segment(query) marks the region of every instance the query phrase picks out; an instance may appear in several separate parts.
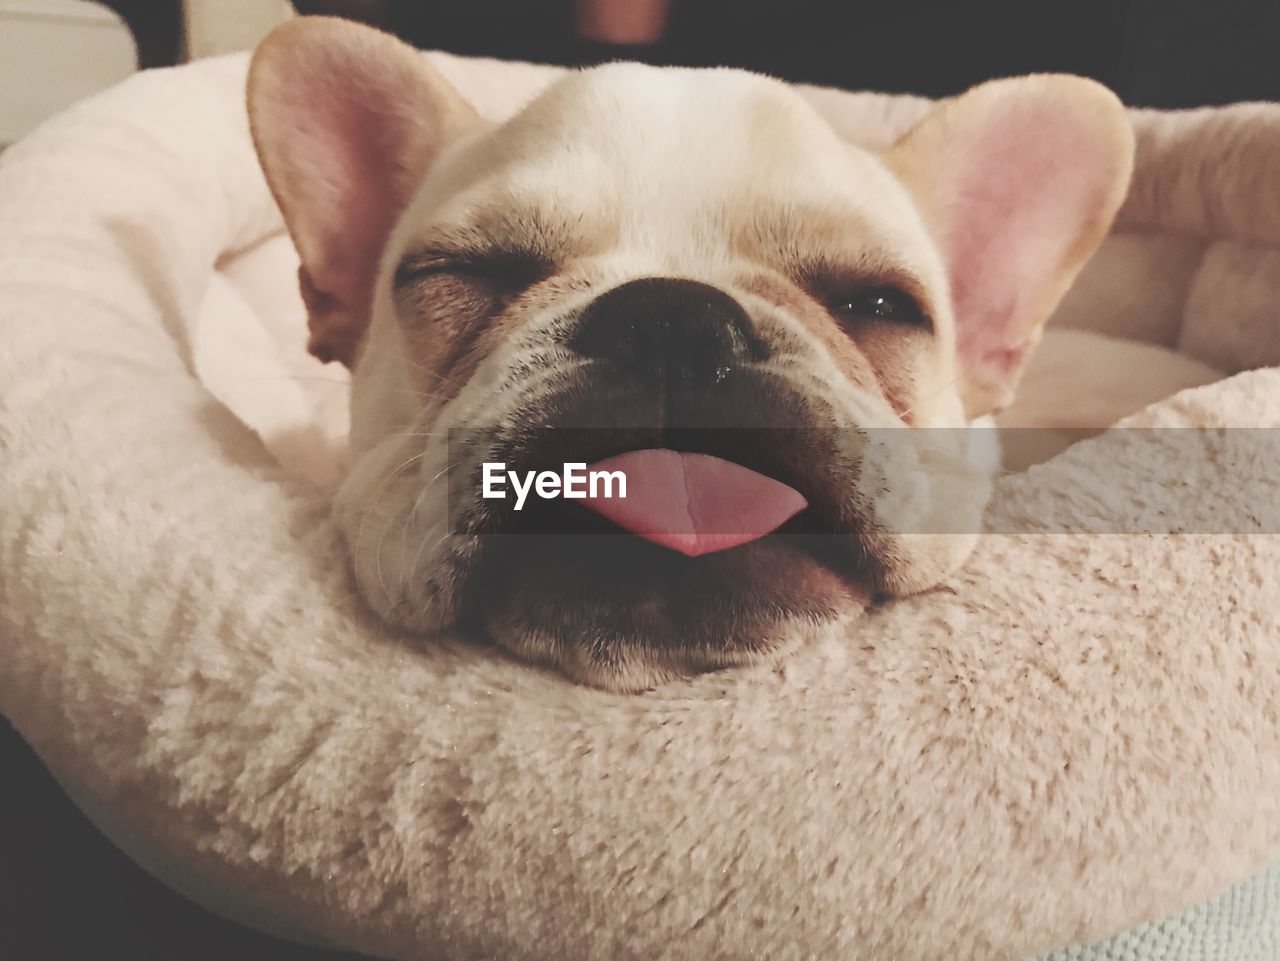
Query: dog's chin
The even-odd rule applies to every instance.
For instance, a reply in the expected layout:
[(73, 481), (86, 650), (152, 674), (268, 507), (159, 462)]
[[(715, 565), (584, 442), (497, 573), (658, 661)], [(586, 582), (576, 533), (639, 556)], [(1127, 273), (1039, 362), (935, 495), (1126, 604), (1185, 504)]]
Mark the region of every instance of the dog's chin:
[[(553, 667), (577, 682), (618, 691), (643, 690), (670, 680), (716, 669), (774, 662), (810, 637), (859, 613), (872, 595), (926, 590), (964, 560), (974, 537), (926, 532), (946, 529), (929, 518), (942, 493), (968, 490), (959, 513), (980, 515), (987, 479), (966, 485), (957, 471), (927, 469), (931, 447), (916, 445), (916, 430), (883, 437), (816, 425), (805, 399), (769, 377), (748, 372), (724, 379), (710, 395), (667, 394), (659, 406), (645, 393), (625, 384), (584, 377), (567, 390), (527, 405), (520, 425), (450, 431), (449, 446), (419, 464), (420, 480), (406, 478), (394, 491), (381, 481), (403, 457), (397, 447), (340, 490), (358, 581), (377, 611), (391, 624), (425, 633), (456, 624), (526, 660)], [(767, 536), (723, 550), (691, 557), (626, 531), (576, 501), (531, 498), (518, 510), (511, 499), (480, 497), (482, 465), (498, 461), (521, 476), (571, 463), (598, 464), (620, 454), (657, 448), (708, 456), (787, 486), (808, 505)], [(889, 504), (908, 523), (919, 513), (921, 535), (896, 534), (878, 521), (880, 504)], [(448, 526), (414, 527), (417, 508), (434, 517), (448, 500)], [(373, 512), (360, 491), (384, 492)], [(450, 491), (430, 483), (447, 474)], [(767, 422), (779, 427), (742, 427)]]
[[(628, 451), (662, 448), (712, 456), (781, 482), (803, 495), (809, 506), (771, 534), (725, 550), (691, 557), (624, 531), (575, 501), (530, 499), (518, 513), (510, 503), (463, 498), (452, 529), (467, 531), (477, 547), (463, 576), (460, 608), (477, 631), (523, 659), (553, 667), (581, 683), (621, 691), (641, 690), (672, 679), (721, 668), (772, 663), (817, 630), (861, 609), (873, 589), (858, 538), (840, 535), (834, 513), (847, 472), (834, 467), (839, 432), (815, 429), (801, 398), (756, 373), (737, 371), (719, 381), (713, 393), (668, 391), (661, 403), (635, 385), (588, 376), (534, 406), (529, 421), (543, 426), (493, 432), (459, 432), (453, 449), (454, 477), (468, 491), (482, 461), (497, 460), (520, 471), (551, 469), (568, 462), (594, 463)], [(790, 425), (784, 428), (743, 427), (761, 422)]]
[(618, 691), (639, 691), (672, 679), (721, 668), (772, 663), (815, 632), (862, 608), (870, 592), (822, 556), (822, 545), (807, 535), (780, 533), (719, 553), (688, 557), (623, 533), (513, 533), (483, 552), (485, 557), (470, 579), (480, 628), (498, 643), (522, 658), (558, 669), (578, 682)]

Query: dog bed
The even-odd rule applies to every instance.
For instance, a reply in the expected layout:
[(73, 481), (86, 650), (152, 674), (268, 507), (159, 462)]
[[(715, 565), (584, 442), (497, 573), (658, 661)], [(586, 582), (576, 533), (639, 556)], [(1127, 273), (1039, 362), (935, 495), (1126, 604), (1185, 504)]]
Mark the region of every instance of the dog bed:
[[(585, 689), (456, 637), (420, 639), (387, 633), (353, 595), (325, 491), (341, 468), (343, 381), (306, 357), (290, 251), (250, 146), (243, 106), (244, 56), (139, 76), (52, 121), (0, 161), (0, 707), (98, 823), (153, 871), (214, 908), (257, 925), (394, 959), (1022, 959), (1059, 949), (1054, 958), (1266, 959), (1276, 956), (1280, 845), (1280, 559), (1276, 431), (1166, 431), (1141, 428), (1280, 428), (1280, 274), (1280, 107), (1248, 106), (1174, 114), (1134, 113), (1140, 143), (1136, 181), (1117, 228), (1063, 307), (1058, 321), (1171, 347), (1236, 375), (1171, 398), (1034, 469), (1002, 479), (977, 556), (938, 591), (870, 608), (845, 634), (806, 647), (776, 669), (713, 673), (634, 697)], [(547, 69), (438, 57), (441, 66), (485, 113), (503, 115), (548, 79)], [(925, 108), (922, 100), (808, 91), (848, 137), (884, 143)]]

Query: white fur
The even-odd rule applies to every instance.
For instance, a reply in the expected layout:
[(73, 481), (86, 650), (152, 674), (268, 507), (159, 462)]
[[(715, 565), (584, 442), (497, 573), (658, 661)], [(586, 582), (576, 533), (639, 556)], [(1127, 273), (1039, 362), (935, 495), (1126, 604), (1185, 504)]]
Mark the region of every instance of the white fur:
[[(592, 299), (630, 279), (684, 277), (724, 290), (742, 305), (772, 352), (766, 374), (803, 399), (816, 428), (873, 432), (838, 465), (839, 514), (858, 518), (858, 550), (872, 553), (871, 589), (903, 593), (927, 589), (956, 568), (971, 551), (990, 488), (993, 460), (957, 433), (921, 431), (887, 445), (877, 428), (962, 428), (974, 397), (1005, 397), (1043, 320), (1120, 203), (1131, 158), (1131, 136), (1115, 97), (1080, 79), (1044, 77), (987, 85), (938, 110), (886, 154), (857, 147), (842, 139), (803, 97), (783, 83), (740, 71), (663, 69), (619, 63), (565, 75), (504, 124), (458, 119), (469, 111), (436, 74), (405, 93), (408, 59), (394, 41), (345, 25), (288, 27), (262, 49), (255, 72), (276, 84), (259, 98), (251, 79), (250, 108), (264, 163), (302, 251), (316, 251), (315, 285), (326, 294), (326, 238), (308, 227), (336, 219), (308, 215), (309, 198), (294, 182), (307, 171), (306, 149), (272, 139), (274, 96), (299, 98), (288, 76), (315, 76), (309, 56), (344, 65), (401, 105), (365, 122), (395, 124), (409, 102), (440, 116), (422, 118), (423, 128), (464, 130), (443, 144), (405, 205), (382, 253), (352, 384), (352, 467), (334, 506), (364, 595), (387, 622), (420, 631), (440, 630), (459, 616), (468, 566), (479, 550), (473, 536), (449, 530), (450, 430), (511, 429), (582, 362), (562, 343), (569, 324)], [(444, 234), (492, 232), (493, 211), (553, 226), (573, 240), (556, 269), (574, 282), (552, 302), (524, 312), (456, 392), (424, 389), (410, 338), (391, 294), (400, 261)], [(874, 276), (904, 277), (932, 316), (932, 334), (913, 353), (906, 410), (854, 375), (834, 322), (755, 294), (747, 285), (763, 275), (789, 283), (799, 256)], [(1009, 255), (1010, 266), (978, 259), (983, 309), (1000, 327), (982, 331), (984, 357), (998, 357), (1005, 342), (1017, 355), (1005, 381), (985, 369), (979, 391), (968, 391), (950, 298), (954, 283), (939, 238), (995, 237), (1008, 213), (1002, 183), (1029, 183), (1006, 139), (1009, 117), (1028, 118), (1063, 143), (1083, 142), (1086, 160), (1051, 204), (1020, 198), (1017, 209), (1036, 230), (1033, 258)], [(576, 659), (549, 653), (556, 645), (510, 625), (499, 642), (570, 669)], [(642, 686), (669, 673), (669, 664), (637, 667), (625, 686)], [(437, 142), (440, 136), (400, 132), (381, 138), (391, 145)], [(966, 191), (981, 183), (983, 197), (946, 195), (951, 184)], [(1005, 230), (992, 254), (1017, 253)], [(583, 678), (617, 687), (621, 673)], [(390, 156), (388, 165), (407, 169), (417, 158)], [(344, 194), (326, 179), (320, 200)], [(352, 197), (387, 197), (387, 191), (354, 190)], [(560, 648), (588, 642), (562, 637)]]

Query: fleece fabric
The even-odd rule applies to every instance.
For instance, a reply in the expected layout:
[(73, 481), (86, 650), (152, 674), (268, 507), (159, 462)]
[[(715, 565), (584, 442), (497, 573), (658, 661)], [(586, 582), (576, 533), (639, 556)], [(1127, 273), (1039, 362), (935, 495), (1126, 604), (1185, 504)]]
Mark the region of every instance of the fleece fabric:
[[(714, 673), (634, 697), (581, 688), (460, 637), (402, 637), (372, 620), (353, 591), (325, 489), (341, 471), (343, 381), (306, 357), (288, 244), (250, 145), (243, 103), (246, 58), (237, 56), (139, 76), (54, 120), (0, 158), (0, 707), (77, 797), (145, 862), (213, 905), (253, 922), (394, 959), (843, 959), (873, 961), (1009, 961), (1108, 936), (1219, 896), (1280, 858), (1280, 555), (1276, 432), (1203, 431), (1193, 454), (1160, 432), (1113, 429), (999, 485), (987, 535), (970, 563), (932, 593), (879, 605), (771, 669)], [(1236, 375), (1157, 404), (1133, 420), (1144, 426), (1280, 427), (1280, 201), (1280, 107), (1256, 105), (1177, 114), (1133, 113), (1140, 144), (1136, 180), (1115, 232), (1065, 303), (1058, 321), (1171, 347)], [(808, 90), (806, 94), (852, 140), (884, 144), (928, 106), (917, 99)], [(436, 56), (482, 111), (500, 117), (537, 91), (553, 70)], [(1182, 519), (1180, 535), (1137, 533), (1169, 516)]]

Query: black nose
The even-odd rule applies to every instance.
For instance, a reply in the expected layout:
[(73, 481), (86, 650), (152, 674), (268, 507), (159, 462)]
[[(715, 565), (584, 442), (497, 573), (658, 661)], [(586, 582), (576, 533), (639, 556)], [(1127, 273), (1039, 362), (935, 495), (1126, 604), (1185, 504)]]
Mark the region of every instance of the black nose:
[(734, 298), (713, 286), (692, 280), (655, 277), (630, 281), (605, 293), (586, 306), (569, 345), (584, 357), (605, 361), (632, 376), (669, 385), (709, 385), (722, 380), (735, 366), (765, 357), (767, 353), (743, 308)]

